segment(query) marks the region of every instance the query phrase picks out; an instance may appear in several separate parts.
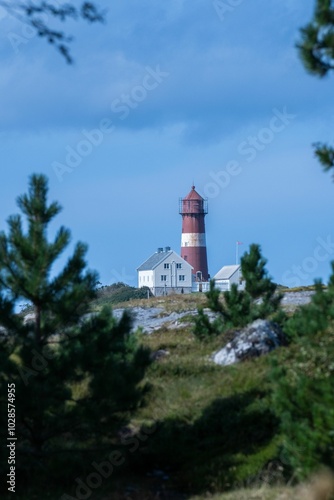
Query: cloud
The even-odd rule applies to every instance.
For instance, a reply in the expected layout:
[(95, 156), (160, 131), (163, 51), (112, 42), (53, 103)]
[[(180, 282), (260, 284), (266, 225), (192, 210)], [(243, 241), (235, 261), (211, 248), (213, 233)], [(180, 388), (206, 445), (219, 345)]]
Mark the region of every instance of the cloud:
[[(104, 118), (113, 118), (118, 128), (133, 130), (170, 126), (183, 123), (184, 131), (180, 138), (189, 145), (219, 141), (239, 128), (242, 122), (244, 126), (265, 118), (273, 107), (286, 105), (295, 111), (312, 112), (320, 83), (308, 78), (300, 64), (292, 41), (295, 31), (291, 22), (288, 33), (281, 33), (282, 22), (292, 14), (297, 28), (299, 16), (306, 10), (299, 5), (292, 10), (289, 1), (282, 5), (275, 1), (264, 19), (255, 14), (263, 8), (262, 2), (242, 3), (221, 23), (211, 3), (198, 0), (176, 0), (166, 3), (153, 4), (147, 0), (139, 1), (132, 0), (126, 5), (118, 0), (110, 7), (107, 26), (73, 26), (76, 40), (72, 47), (78, 63), (71, 68), (41, 40), (33, 38), (16, 54), (2, 44), (0, 53), (5, 54), (6, 64), (0, 68), (0, 101), (1, 107), (0, 128), (8, 131), (73, 130), (96, 126)], [(124, 120), (110, 108), (112, 103), (128, 95), (143, 82), (148, 66), (154, 69), (158, 66), (170, 76), (134, 107)], [(322, 100), (324, 94), (331, 92), (330, 86), (321, 81)], [(249, 15), (253, 16), (253, 26), (249, 29)], [(251, 34), (250, 38), (241, 34)], [(16, 25), (17, 33), (21, 28)]]

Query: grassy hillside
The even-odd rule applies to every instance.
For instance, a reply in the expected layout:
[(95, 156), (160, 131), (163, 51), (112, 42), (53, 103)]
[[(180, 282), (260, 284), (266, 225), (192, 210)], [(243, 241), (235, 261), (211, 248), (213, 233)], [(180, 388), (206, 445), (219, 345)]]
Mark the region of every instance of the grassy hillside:
[(221, 346), (224, 341), (221, 337), (203, 345), (195, 339), (189, 328), (175, 331), (163, 330), (148, 336), (142, 336), (142, 341), (154, 351), (161, 349), (169, 352), (164, 358), (153, 363), (147, 374), (147, 381), (151, 386), (145, 406), (138, 411), (131, 423), (134, 429), (154, 422), (157, 427), (155, 432), (132, 460), (134, 470), (145, 464), (142, 471), (144, 475), (152, 469), (163, 470), (168, 477), (165, 486), (177, 491), (202, 493), (220, 491), (239, 485), (246, 485), (251, 476), (254, 483), (258, 482), (262, 473), (264, 478), (278, 452), (279, 438), (276, 419), (270, 409), (268, 373), (270, 369), (268, 358), (261, 358), (238, 365), (224, 368), (214, 365), (210, 359), (211, 354)]
[[(200, 500), (211, 497), (215, 500), (238, 500), (307, 499), (322, 499), (309, 488), (285, 487), (286, 482), (295, 483), (296, 478), (281, 456), (282, 436), (279, 429), (279, 423), (272, 410), (272, 358), (294, 360), (296, 346), (285, 347), (269, 355), (227, 367), (221, 367), (213, 364), (209, 357), (227, 341), (228, 333), (203, 344), (196, 340), (189, 326), (178, 330), (162, 329), (150, 335), (141, 334), (141, 341), (155, 352), (159, 350), (165, 351), (165, 357), (152, 363), (145, 380), (150, 387), (145, 404), (134, 415), (125, 431), (129, 436), (122, 444), (128, 446), (133, 436), (140, 435), (140, 430), (152, 426), (153, 430), (147, 439), (139, 440), (139, 447), (128, 455), (127, 462), (115, 477), (113, 483), (105, 483), (105, 493), (111, 494), (111, 498), (149, 499), (158, 498), (186, 498)], [(152, 299), (151, 304), (164, 304), (168, 310), (177, 302), (180, 309), (190, 305), (194, 306), (196, 301), (202, 302), (202, 297), (172, 297)], [(130, 484), (131, 496), (125, 496)]]
[[(144, 425), (155, 425), (156, 430), (129, 459), (126, 476), (137, 477), (133, 489), (145, 490), (146, 477), (156, 470), (166, 477), (163, 481), (157, 477), (158, 488), (201, 496), (236, 489), (239, 493), (231, 493), (225, 499), (248, 498), (296, 498), (296, 489), (286, 488), (264, 490), (263, 486), (296, 482), (296, 476), (282, 454), (281, 446), (284, 438), (280, 430), (280, 423), (273, 411), (273, 359), (289, 370), (295, 371), (294, 363), (300, 363), (300, 346), (294, 343), (269, 355), (232, 366), (220, 367), (213, 364), (210, 358), (213, 353), (228, 341), (230, 331), (205, 343), (196, 341), (190, 326), (175, 330), (162, 329), (150, 335), (142, 335), (141, 340), (154, 351), (163, 350), (166, 355), (161, 359), (154, 362), (148, 371), (146, 379), (151, 388), (147, 396), (145, 405), (137, 411), (130, 424), (131, 431), (136, 432)], [(178, 296), (151, 299), (144, 304), (163, 305), (168, 311), (183, 310), (204, 304), (204, 295)], [(333, 338), (334, 330), (332, 326), (327, 331), (321, 332), (312, 344), (314, 359), (324, 359), (323, 346)], [(312, 377), (312, 370), (318, 370), (319, 364), (308, 365), (308, 375)], [(242, 488), (259, 487), (252, 497), (247, 488), (243, 496)], [(135, 305), (143, 305), (136, 300)]]
[(140, 289), (128, 286), (121, 283), (116, 283), (112, 285), (103, 287), (98, 290), (98, 297), (91, 304), (92, 309), (99, 310), (104, 306), (119, 307), (125, 307), (130, 308), (139, 306), (144, 308), (153, 307), (161, 307), (167, 312), (178, 312), (192, 309), (196, 309), (198, 305), (206, 303), (205, 294), (201, 293), (187, 294), (171, 295), (156, 297), (149, 293), (146, 286)]
[[(223, 367), (212, 364), (211, 355), (225, 344), (232, 332), (228, 332), (203, 343), (194, 338), (191, 326), (186, 323), (184, 327), (172, 330), (165, 327), (149, 335), (138, 333), (141, 342), (154, 352), (163, 351), (160, 359), (153, 361), (147, 372), (144, 382), (148, 388), (145, 403), (130, 417), (126, 426), (120, 430), (112, 445), (125, 454), (125, 460), (99, 488), (91, 492), (88, 498), (101, 500), (178, 499), (248, 500), (297, 499), (322, 500), (330, 496), (320, 496), (308, 487), (303, 490), (296, 486), (296, 477), (282, 456), (281, 446), (283, 439), (278, 419), (273, 410), (272, 394), (274, 382), (272, 376), (272, 362), (274, 358), (290, 367), (298, 358), (298, 347), (293, 343), (268, 355), (231, 366)], [(130, 300), (124, 303), (127, 307), (138, 306), (144, 307), (161, 306), (168, 312), (192, 310), (205, 302), (204, 294), (193, 294)], [(72, 495), (63, 499), (78, 498), (74, 494), (77, 475), (74, 467), (72, 477), (65, 490), (55, 488), (43, 496), (52, 500), (63, 498), (63, 494)], [(106, 458), (102, 455), (88, 455), (80, 470), (84, 471), (80, 476), (84, 482), (92, 469), (92, 460), (99, 463)], [(110, 294), (106, 293), (99, 302), (91, 304), (95, 310), (110, 302)], [(319, 354), (328, 335), (334, 337), (332, 328), (319, 338)], [(18, 499), (40, 498), (26, 491), (24, 496), (17, 495)], [(69, 462), (68, 467), (74, 466)]]

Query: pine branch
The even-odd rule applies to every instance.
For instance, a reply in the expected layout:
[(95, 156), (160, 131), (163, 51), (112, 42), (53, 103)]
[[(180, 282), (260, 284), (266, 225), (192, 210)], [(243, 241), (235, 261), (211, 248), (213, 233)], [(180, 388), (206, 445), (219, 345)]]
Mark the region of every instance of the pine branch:
[[(316, 143), (315, 145), (314, 143), (315, 149), (315, 154), (316, 156), (319, 160), (325, 172), (327, 172), (334, 168), (334, 148), (322, 143)], [(333, 181), (334, 179), (334, 172), (333, 174)]]
[[(106, 10), (99, 9), (94, 3), (85, 1), (78, 7), (71, 3), (67, 2), (59, 3), (56, 7), (52, 2), (41, 0), (32, 2), (31, 0), (12, 1), (0, 0), (0, 6), (4, 8), (9, 14), (24, 24), (28, 25), (34, 29), (37, 35), (44, 39), (49, 43), (54, 46), (65, 59), (67, 63), (72, 64), (73, 60), (70, 49), (70, 45), (74, 38), (66, 34), (61, 30), (52, 28), (50, 24), (52, 19), (64, 23), (70, 19), (77, 21), (81, 19), (89, 23), (104, 23), (106, 18)], [(45, 16), (48, 16), (45, 22)]]
[(334, 9), (330, 0), (317, 0), (313, 20), (304, 27), (300, 29), (301, 40), (297, 45), (300, 55), (302, 61), (306, 70), (311, 73), (321, 78), (325, 76), (334, 69)]

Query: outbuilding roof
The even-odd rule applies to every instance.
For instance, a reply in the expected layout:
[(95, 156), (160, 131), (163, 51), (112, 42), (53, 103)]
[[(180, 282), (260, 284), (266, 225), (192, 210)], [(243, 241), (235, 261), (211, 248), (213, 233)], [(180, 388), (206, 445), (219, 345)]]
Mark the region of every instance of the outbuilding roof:
[(231, 265), (227, 266), (223, 266), (220, 270), (214, 277), (213, 279), (216, 280), (227, 280), (231, 278), (240, 268), (240, 265)]

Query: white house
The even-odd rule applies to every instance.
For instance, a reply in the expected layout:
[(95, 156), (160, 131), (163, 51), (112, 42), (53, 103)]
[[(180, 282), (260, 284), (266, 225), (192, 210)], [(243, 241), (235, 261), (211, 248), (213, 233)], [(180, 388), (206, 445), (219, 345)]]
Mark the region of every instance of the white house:
[(193, 267), (173, 250), (169, 247), (165, 247), (165, 249), (161, 248), (144, 262), (142, 265), (137, 268), (138, 276), (138, 288), (145, 286), (149, 287), (153, 295), (165, 295), (171, 293), (190, 293), (192, 290), (192, 277)]
[(229, 265), (227, 266), (223, 266), (217, 274), (213, 278), (215, 282), (216, 288), (222, 291), (229, 291), (233, 283), (237, 284), (239, 289), (244, 289), (244, 282), (241, 276), (240, 265)]

